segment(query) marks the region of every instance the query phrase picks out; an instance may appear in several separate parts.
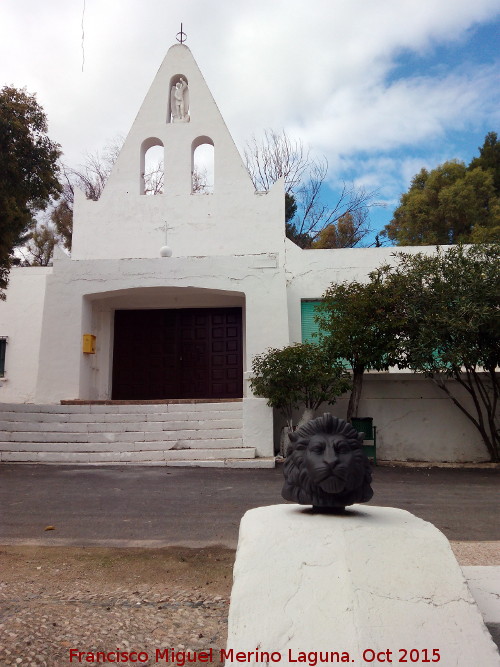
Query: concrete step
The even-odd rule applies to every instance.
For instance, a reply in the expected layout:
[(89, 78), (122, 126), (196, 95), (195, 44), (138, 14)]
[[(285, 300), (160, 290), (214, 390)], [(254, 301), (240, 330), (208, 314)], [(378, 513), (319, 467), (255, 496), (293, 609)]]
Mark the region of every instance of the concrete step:
[(77, 413), (13, 412), (0, 410), (0, 421), (5, 424), (10, 423), (69, 423), (111, 423), (144, 422), (174, 422), (197, 421), (201, 423), (209, 421), (234, 421), (242, 418), (242, 411), (219, 411), (170, 413), (166, 412), (144, 413)]
[(169, 421), (136, 421), (80, 421), (76, 422), (58, 421), (0, 421), (0, 432), (41, 432), (90, 433), (111, 430), (115, 432), (127, 432), (136, 431), (159, 432), (187, 430), (204, 431), (242, 429), (242, 419), (216, 419)]
[(76, 414), (142, 414), (146, 415), (155, 413), (168, 414), (176, 413), (180, 414), (189, 413), (197, 414), (211, 412), (233, 413), (242, 412), (242, 401), (228, 402), (190, 403), (161, 403), (119, 404), (115, 403), (109, 404), (72, 404), (68, 405), (54, 404), (37, 404), (25, 403), (21, 404), (5, 403), (0, 403), (0, 413), (43, 413), (67, 415)]
[(187, 460), (173, 461), (167, 461), (166, 466), (193, 467), (229, 468), (238, 469), (266, 469), (275, 467), (275, 457), (266, 458), (262, 457), (261, 458), (241, 459), (198, 460), (188, 461)]
[[(68, 405), (54, 405), (50, 406), (27, 404), (20, 405), (6, 404), (0, 405), (0, 449), (6, 451), (10, 448), (19, 451), (51, 450), (59, 443), (65, 443), (75, 451), (80, 451), (82, 444), (115, 443), (114, 452), (120, 446), (125, 450), (131, 447), (129, 443), (154, 443), (144, 446), (145, 449), (159, 448), (162, 442), (165, 449), (176, 448), (222, 448), (243, 446), (243, 423), (241, 402), (196, 404)], [(69, 409), (74, 410), (98, 409), (97, 413), (83, 412), (65, 412)], [(172, 407), (181, 408), (181, 411), (167, 412)], [(132, 413), (119, 412), (124, 409), (133, 409)], [(222, 409), (212, 410), (213, 405)]]
[(243, 446), (243, 401), (226, 402), (122, 403), (105, 404), (73, 403), (58, 405), (0, 404), (0, 462), (63, 464), (77, 464), (189, 465), (217, 467), (274, 467), (274, 459), (255, 459), (255, 448)]
[(46, 431), (0, 431), (0, 442), (33, 442), (37, 443), (56, 442), (95, 442), (122, 439), (126, 441), (148, 441), (205, 440), (221, 438), (225, 439), (229, 437), (236, 438), (242, 438), (242, 428), (225, 429), (221, 428), (204, 429), (152, 430), (142, 430), (141, 428), (125, 429), (120, 425), (115, 429), (106, 424), (106, 428), (101, 428), (94, 431), (65, 429)]
[(139, 465), (151, 463), (164, 464), (168, 462), (180, 465), (184, 462), (202, 461), (209, 462), (240, 459), (245, 460), (255, 458), (255, 448), (241, 448), (186, 450), (165, 450), (161, 449), (134, 451), (120, 451), (116, 452), (108, 451), (79, 452), (69, 451), (16, 451), (0, 452), (0, 462), (67, 464), (112, 463), (118, 464), (129, 463)]
[(54, 452), (98, 452), (102, 451), (111, 452), (160, 450), (171, 451), (229, 449), (243, 447), (243, 438), (220, 438), (208, 440), (197, 440), (147, 441), (125, 440), (121, 437), (124, 434), (118, 434), (115, 440), (111, 437), (107, 440), (101, 439), (90, 442), (69, 442), (65, 441), (40, 443), (36, 442), (0, 442), (0, 453), (12, 451), (21, 452), (35, 452), (39, 451)]

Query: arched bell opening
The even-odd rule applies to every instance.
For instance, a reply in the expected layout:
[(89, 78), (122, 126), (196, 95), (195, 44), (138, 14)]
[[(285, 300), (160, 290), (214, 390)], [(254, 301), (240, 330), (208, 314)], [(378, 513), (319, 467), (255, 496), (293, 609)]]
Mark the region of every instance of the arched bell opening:
[(214, 169), (215, 153), (214, 142), (210, 137), (204, 136), (199, 136), (192, 142), (191, 157), (191, 163), (192, 185), (191, 190), (192, 194), (212, 194), (214, 191)]
[(154, 195), (163, 194), (165, 185), (164, 180), (164, 146), (162, 141), (154, 136), (145, 140), (141, 145), (140, 164), (140, 195)]

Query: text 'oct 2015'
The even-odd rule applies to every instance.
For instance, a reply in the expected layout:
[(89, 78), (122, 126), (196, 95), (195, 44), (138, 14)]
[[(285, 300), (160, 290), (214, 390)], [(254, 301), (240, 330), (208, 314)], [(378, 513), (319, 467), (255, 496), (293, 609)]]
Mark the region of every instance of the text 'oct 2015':
[(142, 650), (131, 650), (123, 651), (118, 648), (112, 651), (83, 651), (73, 648), (69, 652), (69, 662), (84, 664), (114, 663), (127, 664), (144, 664), (150, 661), (182, 667), (192, 664), (202, 665), (207, 663), (220, 662), (269, 665), (274, 663), (305, 665), (309, 667), (326, 664), (356, 663), (360, 665), (383, 664), (403, 664), (422, 665), (441, 662), (440, 650), (435, 648), (388, 649), (378, 650), (367, 648), (358, 657), (347, 651), (336, 650), (322, 651), (290, 649), (286, 651), (266, 651), (258, 649), (251, 651), (239, 651), (233, 648), (221, 649), (210, 648), (202, 651), (183, 651), (172, 648), (155, 648), (154, 652)]

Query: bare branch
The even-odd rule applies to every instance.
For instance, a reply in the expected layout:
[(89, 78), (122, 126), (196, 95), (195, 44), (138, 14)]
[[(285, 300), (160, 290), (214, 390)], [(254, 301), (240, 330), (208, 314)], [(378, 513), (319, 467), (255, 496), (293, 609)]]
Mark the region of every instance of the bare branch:
[[(260, 142), (254, 136), (248, 143), (244, 153), (246, 165), (256, 189), (267, 191), (280, 178), (284, 179), (285, 193), (293, 198), (296, 205), (296, 212), (292, 219), (286, 218), (287, 236), (302, 247), (352, 247), (360, 243), (371, 231), (368, 222), (368, 209), (375, 204), (376, 192), (371, 192), (343, 183), (340, 194), (332, 204), (327, 198), (325, 181), (328, 173), (328, 163), (326, 158), (318, 159), (310, 157), (310, 151), (304, 148), (302, 142), (290, 139), (284, 130), (279, 133), (268, 128)], [(322, 245), (315, 245), (325, 230), (329, 231), (330, 242), (335, 245), (324, 245), (325, 239), (321, 241)], [(346, 219), (349, 215), (353, 217), (350, 222), (351, 232), (347, 234)], [(343, 222), (343, 229), (333, 229), (341, 226)]]
[(284, 130), (280, 133), (267, 128), (264, 133), (263, 139), (259, 142), (254, 135), (245, 148), (244, 155), (245, 162), (255, 187), (258, 190), (269, 190), (276, 181), (283, 177), (285, 184), (285, 192), (292, 193), (302, 180), (313, 162), (309, 156), (309, 150), (305, 150), (301, 141), (290, 139)]
[(160, 161), (150, 168), (144, 176), (144, 195), (158, 195), (163, 194), (164, 188), (164, 168), (163, 161)]
[(210, 192), (210, 188), (208, 184), (208, 174), (207, 169), (197, 169), (195, 166), (192, 176), (192, 194), (205, 194)]

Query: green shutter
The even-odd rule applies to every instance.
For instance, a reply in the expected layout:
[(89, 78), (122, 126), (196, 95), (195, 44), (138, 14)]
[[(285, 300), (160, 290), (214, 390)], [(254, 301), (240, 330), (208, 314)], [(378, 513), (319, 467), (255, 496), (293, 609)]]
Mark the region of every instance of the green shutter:
[[(301, 303), (301, 318), (302, 342), (318, 343), (319, 341), (318, 337), (312, 335), (317, 333), (321, 330), (318, 324), (314, 319), (316, 312), (316, 307), (322, 302), (319, 300), (303, 300)], [(350, 370), (352, 365), (345, 359), (339, 359), (340, 362), (346, 370)]]
[(319, 331), (319, 327), (317, 323), (314, 319), (316, 312), (316, 308), (321, 302), (317, 300), (306, 301), (304, 299), (301, 303), (301, 320), (302, 342), (318, 342), (317, 336), (312, 336)]

